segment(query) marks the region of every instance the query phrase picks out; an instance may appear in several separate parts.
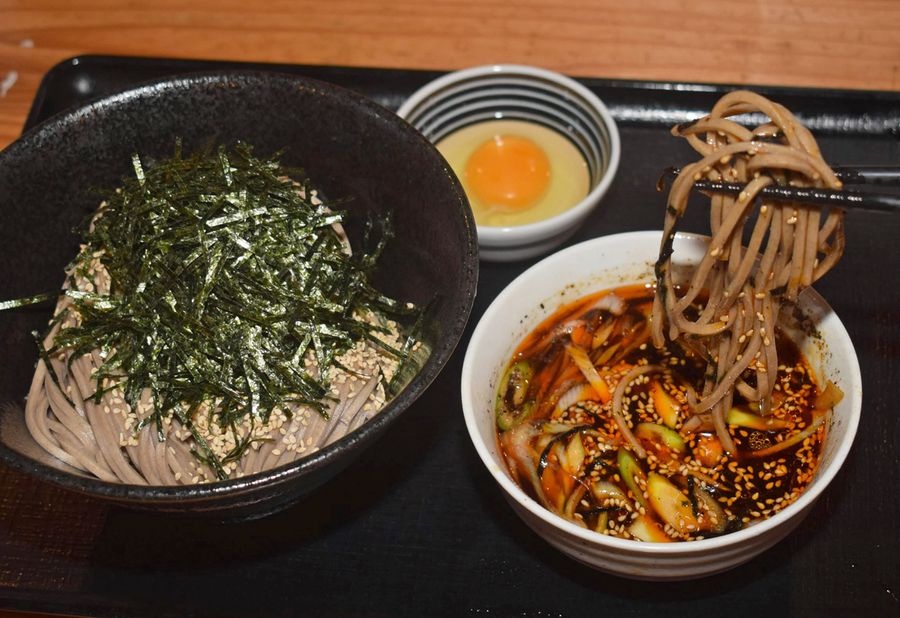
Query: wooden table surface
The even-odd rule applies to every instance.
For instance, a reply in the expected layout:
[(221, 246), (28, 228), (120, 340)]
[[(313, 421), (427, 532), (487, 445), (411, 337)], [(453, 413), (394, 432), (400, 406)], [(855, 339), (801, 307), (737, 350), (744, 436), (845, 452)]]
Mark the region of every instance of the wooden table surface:
[(900, 2), (889, 0), (723, 0), (708, 2), (681, 0), (411, 0), (388, 2), (373, 0), (268, 0), (252, 3), (241, 0), (199, 0), (189, 3), (171, 1), (0, 0), (0, 149), (19, 135), (28, 109), (43, 74), (61, 59), (84, 54), (113, 54), (383, 67), (449, 69), (494, 62), (526, 63), (582, 76), (895, 90), (900, 88)]
[[(266, 0), (251, 8), (246, 0), (196, 0), (187, 10), (171, 0), (149, 2), (45, 0), (0, 0), (0, 149), (18, 137), (42, 75), (56, 63), (73, 56), (87, 54), (135, 55), (382, 67), (448, 69), (495, 62), (526, 63), (581, 76), (892, 90), (900, 90), (900, 2), (889, 0), (721, 0), (712, 3), (674, 0), (518, 0), (438, 0), (420, 1), (334, 0), (324, 1)], [(0, 611), (0, 618), (27, 615)]]

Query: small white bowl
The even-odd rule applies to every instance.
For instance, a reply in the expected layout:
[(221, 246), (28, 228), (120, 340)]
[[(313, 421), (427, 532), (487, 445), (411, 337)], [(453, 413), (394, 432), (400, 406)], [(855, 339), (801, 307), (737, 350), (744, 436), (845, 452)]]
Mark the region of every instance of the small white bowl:
[(480, 66), (451, 73), (429, 83), (414, 93), (397, 112), (434, 143), (462, 127), (490, 120), (509, 119), (533, 122), (554, 130), (571, 141), (587, 161), (591, 190), (580, 202), (560, 214), (537, 222), (519, 226), (477, 226), (481, 259), (489, 261), (509, 261), (525, 259), (548, 252), (569, 238), (605, 195), (617, 171), (621, 150), (619, 134), (614, 120), (603, 102), (583, 85), (561, 74), (534, 67), (507, 64)]
[[(845, 460), (856, 432), (861, 408), (861, 378), (855, 350), (840, 320), (816, 292), (808, 288), (801, 296), (800, 306), (822, 337), (807, 337), (800, 347), (820, 380), (831, 379), (845, 394), (829, 421), (822, 457), (816, 477), (799, 500), (770, 518), (742, 530), (719, 537), (690, 542), (659, 544), (609, 537), (584, 529), (554, 514), (528, 496), (509, 475), (500, 452), (495, 429), (494, 404), (497, 384), (504, 366), (523, 337), (561, 305), (589, 293), (618, 286), (652, 281), (652, 274), (661, 239), (660, 231), (645, 231), (601, 237), (560, 251), (536, 264), (513, 281), (487, 309), (473, 333), (464, 360), (461, 385), (463, 410), (467, 427), (478, 454), (517, 513), (533, 529), (559, 550), (592, 567), (634, 579), (677, 580), (696, 578), (724, 571), (746, 562), (778, 542), (800, 523)], [(681, 234), (676, 237), (674, 258), (680, 264), (694, 264), (705, 254), (708, 238)]]

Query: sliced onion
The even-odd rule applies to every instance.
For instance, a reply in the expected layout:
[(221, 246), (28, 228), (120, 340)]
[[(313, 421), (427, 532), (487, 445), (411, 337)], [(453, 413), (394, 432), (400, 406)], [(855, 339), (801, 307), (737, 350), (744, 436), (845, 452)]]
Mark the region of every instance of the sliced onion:
[(573, 345), (567, 345), (565, 349), (594, 390), (602, 403), (607, 403), (612, 397), (609, 387), (599, 374), (585, 351)]
[(503, 434), (503, 438), (507, 440), (507, 451), (516, 461), (520, 468), (525, 470), (540, 501), (547, 509), (551, 508), (547, 500), (542, 487), (529, 443), (539, 432), (534, 426), (527, 422), (519, 425)]
[(755, 458), (768, 456), (786, 449), (804, 441), (804, 440), (812, 435), (822, 426), (828, 414), (821, 414), (815, 418), (809, 427), (770, 447), (755, 451), (751, 451), (748, 455)]
[(572, 406), (583, 401), (595, 400), (597, 396), (593, 387), (589, 384), (582, 383), (567, 390), (558, 400), (551, 418), (557, 418)]
[(622, 315), (626, 308), (625, 301), (612, 292), (601, 297), (596, 304), (595, 308), (608, 311), (617, 316)]

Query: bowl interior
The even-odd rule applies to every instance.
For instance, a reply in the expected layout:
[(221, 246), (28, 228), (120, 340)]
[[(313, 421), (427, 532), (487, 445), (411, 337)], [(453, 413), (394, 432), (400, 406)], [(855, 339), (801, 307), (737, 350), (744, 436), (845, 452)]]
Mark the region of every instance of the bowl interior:
[[(802, 348), (816, 371), (817, 380), (830, 379), (845, 392), (845, 397), (834, 410), (816, 478), (797, 502), (765, 521), (743, 530), (719, 537), (686, 543), (663, 544), (643, 543), (604, 536), (585, 530), (548, 511), (525, 494), (508, 475), (497, 440), (493, 410), (496, 387), (506, 363), (523, 337), (561, 305), (589, 293), (618, 286), (653, 281), (653, 265), (659, 249), (661, 231), (628, 233), (598, 238), (569, 248), (547, 258), (524, 273), (505, 289), (483, 315), (471, 338), (463, 366), (462, 395), (466, 423), (475, 447), (486, 466), (508, 496), (542, 521), (588, 542), (636, 552), (669, 553), (700, 552), (747, 539), (760, 531), (786, 521), (809, 505), (834, 476), (849, 451), (858, 424), (861, 402), (861, 378), (853, 346), (839, 319), (820, 296), (811, 289), (804, 292), (800, 305), (822, 337), (805, 337)], [(680, 234), (675, 241), (675, 258), (678, 264), (689, 265), (698, 262), (705, 252), (707, 238)]]
[[(487, 249), (482, 259), (516, 259), (540, 253), (565, 240), (577, 224), (603, 196), (616, 173), (620, 154), (620, 140), (615, 122), (605, 105), (589, 90), (574, 80), (560, 74), (534, 67), (515, 65), (492, 65), (456, 71), (428, 84), (411, 96), (398, 112), (434, 143), (460, 128), (481, 122), (499, 119), (521, 120), (538, 124), (553, 130), (573, 143), (587, 163), (590, 181), (588, 194), (582, 201), (562, 213), (537, 222), (514, 226), (478, 226), (480, 244)], [(512, 257), (501, 249), (542, 242), (539, 248)]]
[(588, 96), (579, 84), (561, 75), (531, 67), (506, 65), (474, 68), (452, 73), (426, 86), (407, 101), (398, 112), (435, 144), (450, 133), (472, 124), (502, 118), (532, 122), (554, 130), (568, 139), (575, 145), (588, 165), (591, 187), (595, 186), (608, 168), (611, 156), (611, 140), (609, 124), (601, 111), (606, 109), (603, 105), (597, 106), (593, 95)]
[[(258, 157), (283, 151), (282, 164), (302, 168), (327, 199), (344, 200), (351, 243), (359, 245), (367, 219), (393, 216), (395, 236), (384, 252), (374, 280), (377, 287), (390, 296), (430, 306), (424, 324), (431, 355), (419, 375), (370, 422), (338, 442), (270, 476), (282, 481), (303, 476), (359, 449), (381, 431), (427, 387), (445, 363), (461, 335), (471, 307), (477, 276), (477, 250), (472, 212), (455, 177), (429, 142), (395, 115), (360, 96), (328, 84), (282, 74), (244, 71), (173, 78), (130, 90), (56, 117), (31, 131), (0, 154), (0, 204), (6, 225), (0, 226), (0, 294), (5, 300), (60, 288), (64, 268), (77, 251), (77, 235), (73, 233), (98, 206), (101, 191), (117, 187), (121, 177), (132, 175), (131, 156), (138, 152), (145, 165), (172, 154), (178, 137), (187, 151), (241, 141), (251, 144)], [(0, 337), (5, 353), (0, 361), (0, 399), (6, 410), (0, 418), (0, 457), (9, 463), (68, 486), (107, 496), (171, 499), (184, 496), (185, 487), (143, 492), (59, 473), (59, 462), (36, 454), (16, 419), (38, 355), (29, 331), (43, 331), (51, 311), (45, 308), (0, 313)], [(270, 479), (264, 472), (261, 477), (197, 487), (191, 497), (209, 497), (230, 489), (248, 490)]]

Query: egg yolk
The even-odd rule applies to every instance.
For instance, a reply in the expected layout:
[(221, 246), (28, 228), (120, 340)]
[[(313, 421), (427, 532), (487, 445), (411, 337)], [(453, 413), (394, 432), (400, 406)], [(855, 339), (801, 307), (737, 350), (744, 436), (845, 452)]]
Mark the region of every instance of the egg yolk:
[(468, 187), (476, 199), (485, 205), (509, 211), (522, 210), (536, 204), (546, 191), (550, 180), (550, 163), (547, 156), (539, 146), (529, 139), (512, 135), (497, 135), (483, 143), (473, 152), (466, 162), (465, 175)]

